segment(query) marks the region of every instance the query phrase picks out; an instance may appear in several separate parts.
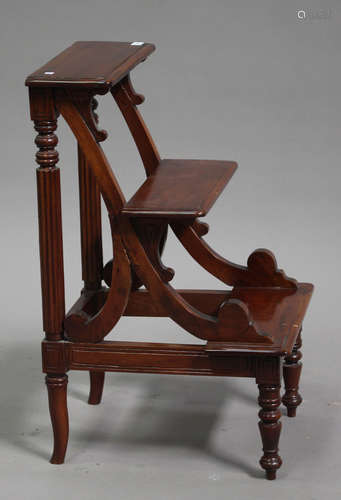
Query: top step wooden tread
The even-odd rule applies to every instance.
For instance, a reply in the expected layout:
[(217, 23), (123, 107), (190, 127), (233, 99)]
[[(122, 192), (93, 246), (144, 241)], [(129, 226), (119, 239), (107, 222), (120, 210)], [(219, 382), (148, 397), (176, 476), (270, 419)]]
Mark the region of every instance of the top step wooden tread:
[(36, 71), (27, 77), (25, 84), (29, 86), (68, 87), (81, 87), (102, 89), (105, 92), (123, 78), (128, 72), (155, 50), (155, 46), (153, 44), (141, 42), (116, 42), (94, 41), (78, 41), (60, 53)]
[(232, 162), (209, 160), (176, 160), (170, 159), (161, 161), (154, 174), (147, 179), (122, 209), (122, 214), (131, 217), (193, 218), (205, 216), (228, 182), (237, 168), (237, 164)]

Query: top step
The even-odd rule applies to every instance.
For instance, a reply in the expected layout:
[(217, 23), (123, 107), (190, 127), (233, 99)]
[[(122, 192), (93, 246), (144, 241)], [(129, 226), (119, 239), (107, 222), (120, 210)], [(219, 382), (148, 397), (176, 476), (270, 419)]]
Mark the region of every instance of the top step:
[(28, 86), (63, 87), (77, 87), (102, 89), (104, 93), (118, 82), (138, 64), (144, 60), (156, 48), (153, 44), (141, 42), (116, 42), (94, 41), (78, 41), (60, 53), (36, 71), (27, 77), (25, 84)]

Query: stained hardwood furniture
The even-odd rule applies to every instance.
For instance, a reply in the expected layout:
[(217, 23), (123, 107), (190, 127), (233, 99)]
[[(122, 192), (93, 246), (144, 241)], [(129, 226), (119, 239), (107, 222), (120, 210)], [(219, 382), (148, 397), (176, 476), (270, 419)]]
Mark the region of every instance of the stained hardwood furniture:
[[(198, 219), (205, 216), (238, 167), (235, 162), (162, 159), (137, 108), (145, 98), (135, 92), (130, 80), (130, 71), (154, 50), (153, 44), (137, 42), (77, 42), (27, 78), (26, 84), (29, 88), (31, 117), (38, 134), (35, 141), (39, 149), (36, 155), (38, 196), (44, 339), (42, 343), (43, 365), (48, 390), (50, 411), (54, 435), (54, 448), (51, 463), (63, 463), (68, 442), (67, 375), (68, 370), (88, 370), (90, 374), (90, 405), (101, 401), (105, 371), (248, 377), (255, 378), (259, 388), (259, 424), (264, 453), (260, 461), (268, 479), (274, 479), (282, 461), (278, 453), (280, 431), (281, 401), (287, 408), (288, 416), (293, 417), (302, 399), (298, 391), (301, 368), (301, 326), (313, 289), (312, 285), (297, 282), (279, 270), (273, 254), (261, 248), (250, 254), (246, 268), (226, 260), (211, 249), (203, 238), (209, 227)], [(61, 207), (56, 128), (59, 113), (66, 120), (78, 142), (82, 265), (83, 288), (80, 297), (65, 315)], [(138, 148), (146, 174), (146, 180), (130, 200), (126, 201), (115, 176), (100, 146), (108, 134), (97, 127), (96, 103), (94, 95), (112, 93)], [(104, 340), (123, 315), (138, 316), (170, 317), (190, 334), (205, 341), (202, 345), (126, 342)], [(177, 290), (170, 285), (175, 271), (163, 265), (161, 259), (169, 225), (187, 251), (203, 268), (231, 288), (223, 291), (209, 290)], [(101, 196), (105, 203), (110, 220), (114, 258), (103, 267), (101, 232)], [(285, 393), (281, 400), (280, 389), (282, 373), (284, 377)]]

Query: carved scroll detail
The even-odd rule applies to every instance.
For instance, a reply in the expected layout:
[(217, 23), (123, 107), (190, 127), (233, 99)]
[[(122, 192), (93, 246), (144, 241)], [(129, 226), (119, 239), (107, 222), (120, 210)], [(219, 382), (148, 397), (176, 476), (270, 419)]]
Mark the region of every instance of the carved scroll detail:
[(276, 259), (273, 253), (269, 250), (260, 248), (254, 251), (248, 258), (247, 265), (248, 276), (241, 276), (237, 284), (240, 286), (276, 286), (284, 288), (290, 288), (297, 289), (297, 282), (295, 279), (287, 277), (283, 270), (279, 269), (278, 268)]
[(247, 268), (233, 263), (223, 258), (217, 253), (201, 238), (200, 233), (195, 226), (174, 223), (170, 225), (178, 239), (194, 259), (205, 269), (224, 283), (233, 286), (240, 286), (251, 287), (255, 286), (264, 287), (276, 287), (297, 289), (297, 284), (296, 280), (287, 277), (283, 271), (278, 269), (275, 257), (271, 251), (264, 249), (257, 249), (249, 256)]
[(132, 104), (137, 105), (138, 105), (142, 104), (145, 100), (145, 98), (143, 94), (137, 93), (133, 87), (130, 77), (129, 73), (121, 82), (121, 84), (129, 98)]
[(205, 235), (209, 232), (209, 225), (206, 223), (199, 221), (201, 220), (196, 219), (195, 220), (193, 223), (193, 228), (200, 237), (204, 236)]
[(108, 136), (108, 132), (102, 129), (98, 129), (97, 125), (98, 123), (98, 116), (95, 110), (97, 109), (98, 103), (94, 96), (93, 90), (73, 90), (69, 91), (69, 95), (79, 111), (87, 125), (93, 134), (97, 142), (101, 142), (105, 140)]

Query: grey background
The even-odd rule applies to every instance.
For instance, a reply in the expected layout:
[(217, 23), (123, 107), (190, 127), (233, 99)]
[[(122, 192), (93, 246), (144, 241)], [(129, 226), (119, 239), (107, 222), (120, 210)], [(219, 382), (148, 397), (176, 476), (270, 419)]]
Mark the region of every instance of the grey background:
[[(59, 498), (64, 495), (86, 499), (117, 499), (262, 498), (335, 499), (340, 496), (340, 424), (341, 402), (339, 378), (339, 278), (340, 238), (338, 228), (340, 213), (340, 33), (341, 7), (338, 1), (220, 0), (67, 0), (2, 0), (0, 21), (1, 81), (1, 241), (2, 259), (0, 363), (1, 404), (0, 419), (0, 484), (3, 498)], [(24, 77), (75, 40), (154, 41), (158, 50), (132, 74), (136, 89), (147, 96), (141, 109), (163, 157), (223, 159), (239, 161), (238, 172), (207, 218), (212, 224), (207, 239), (212, 246), (232, 260), (243, 264), (253, 249), (263, 246), (273, 250), (288, 275), (317, 285), (304, 328), (304, 368), (301, 387), (305, 400), (295, 420), (284, 417), (280, 448), (284, 463), (275, 482), (265, 482), (257, 464), (262, 451), (257, 426), (257, 389), (251, 380), (108, 374), (101, 407), (87, 407), (88, 373), (71, 373), (69, 379), (70, 442), (65, 466), (53, 466), (47, 463), (53, 443), (40, 359), (41, 321), (33, 127), (29, 120), (27, 92), (23, 85)], [(75, 142), (61, 119), (58, 132), (63, 191), (63, 211), (67, 307), (77, 298), (81, 285)], [(111, 135), (103, 146), (128, 198), (143, 180), (143, 169), (123, 120), (107, 95), (100, 101), (100, 123)], [(196, 342), (169, 320), (123, 319), (109, 338)], [(176, 269), (176, 287), (217, 287), (217, 283), (195, 265), (171, 237), (163, 261)], [(313, 13), (329, 8), (328, 19), (296, 19), (300, 8)], [(110, 257), (110, 240), (105, 238), (105, 256)]]

